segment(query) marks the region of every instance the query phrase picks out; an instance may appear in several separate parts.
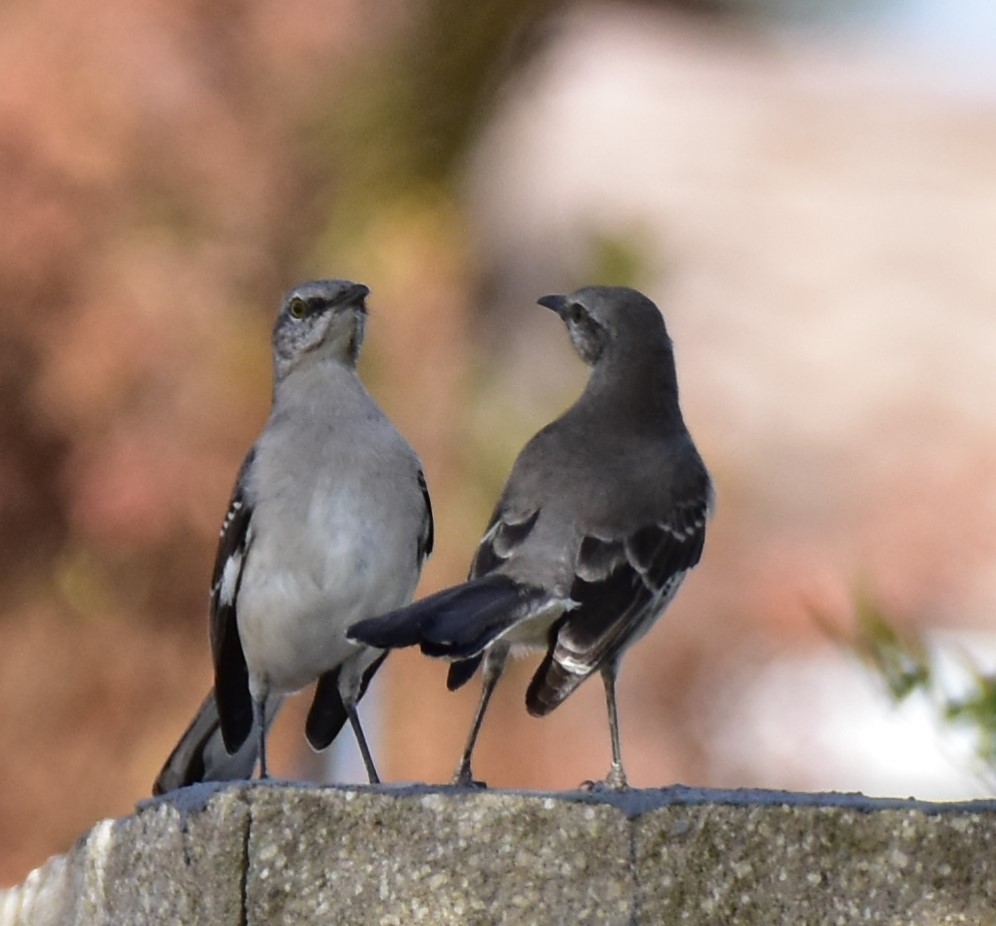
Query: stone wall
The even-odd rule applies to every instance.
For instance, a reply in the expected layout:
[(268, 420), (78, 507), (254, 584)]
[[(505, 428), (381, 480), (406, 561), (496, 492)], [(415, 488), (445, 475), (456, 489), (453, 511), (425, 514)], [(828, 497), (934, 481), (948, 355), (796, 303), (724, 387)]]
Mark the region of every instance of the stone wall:
[(420, 787), (347, 788), (270, 784), (199, 786), (144, 804), (129, 818), (99, 822), (67, 855), (52, 859), (20, 885), (0, 894), (0, 926), (69, 926), (73, 924), (201, 924), (241, 926), (318, 923), (405, 926), (409, 924), (720, 924), (986, 924), (996, 924), (996, 801), (952, 804), (756, 791), (717, 792), (679, 788), (621, 793), (528, 793)]

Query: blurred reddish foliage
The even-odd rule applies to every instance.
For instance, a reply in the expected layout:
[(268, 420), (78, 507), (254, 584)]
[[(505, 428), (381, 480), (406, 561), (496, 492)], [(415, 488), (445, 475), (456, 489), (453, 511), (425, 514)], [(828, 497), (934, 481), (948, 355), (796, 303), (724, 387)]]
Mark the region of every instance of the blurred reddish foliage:
[[(79, 8), (46, 1), (8, 4), (0, 12), (0, 196), (6, 217), (0, 228), (0, 386), (6, 399), (0, 422), (0, 581), (0, 683), (6, 708), (0, 715), (0, 779), (8, 784), (0, 798), (0, 883), (14, 880), (103, 815), (125, 813), (142, 794), (209, 679), (204, 606), (215, 537), (235, 469), (265, 415), (269, 397), (269, 330), (279, 291), (297, 280), (325, 209), (333, 165), (315, 161), (306, 131), (329, 103), (329, 89), (392, 25), (396, 11), (360, 16), (358, 4), (302, 1), (206, 4), (114, 1)], [(323, 259), (319, 273), (338, 273)]]

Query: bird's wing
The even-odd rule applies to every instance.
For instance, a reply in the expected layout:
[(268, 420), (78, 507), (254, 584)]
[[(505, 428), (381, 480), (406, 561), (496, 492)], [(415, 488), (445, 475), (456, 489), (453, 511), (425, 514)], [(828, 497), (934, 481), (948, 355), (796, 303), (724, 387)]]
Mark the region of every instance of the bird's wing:
[(512, 557), (531, 532), (541, 511), (538, 506), (520, 507), (509, 506), (500, 501), (478, 546), (468, 577), (474, 579), (492, 572)]
[(588, 676), (617, 657), (629, 643), (640, 636), (662, 612), (688, 572), (700, 559), (704, 543), (705, 529), (711, 506), (711, 490), (706, 476), (695, 489), (677, 499), (665, 516), (642, 526), (623, 537), (603, 538), (591, 535), (584, 537), (580, 545), (571, 597), (578, 605), (565, 614), (551, 637), (551, 647), (532, 680), (527, 693), (527, 708), (535, 715), (543, 715), (553, 709)]
[(210, 598), (210, 634), (215, 674), (215, 694), (224, 742), (229, 752), (234, 752), (248, 737), (253, 725), (253, 707), (248, 685), (248, 671), (237, 625), (237, 598), (253, 538), (252, 519), (252, 506), (246, 490), (246, 478), (254, 456), (254, 450), (250, 450), (242, 464), (221, 530), (212, 579)]
[(434, 521), (430, 497), (425, 476), (423, 471), (420, 467), (417, 474), (418, 484), (424, 500), (425, 511), (422, 529), (419, 537), (417, 551), (417, 561), (420, 569), (433, 550), (434, 542)]

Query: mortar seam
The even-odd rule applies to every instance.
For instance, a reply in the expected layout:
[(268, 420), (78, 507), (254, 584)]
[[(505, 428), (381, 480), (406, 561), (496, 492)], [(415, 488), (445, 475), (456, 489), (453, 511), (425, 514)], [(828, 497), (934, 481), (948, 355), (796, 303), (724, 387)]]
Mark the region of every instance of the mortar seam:
[(253, 817), (253, 809), (252, 802), (244, 793), (243, 798), (246, 805), (246, 815), (243, 833), (243, 842), (242, 863), (239, 875), (240, 879), (239, 889), (241, 906), (239, 920), (239, 926), (248, 926), (249, 922), (248, 913), (249, 906), (248, 889), (248, 879), (250, 860), (250, 848), (252, 835)]
[(637, 837), (636, 828), (639, 816), (626, 818), (628, 834), (628, 855), (629, 879), (631, 894), (631, 910), (629, 926), (640, 926), (640, 903), (637, 864)]

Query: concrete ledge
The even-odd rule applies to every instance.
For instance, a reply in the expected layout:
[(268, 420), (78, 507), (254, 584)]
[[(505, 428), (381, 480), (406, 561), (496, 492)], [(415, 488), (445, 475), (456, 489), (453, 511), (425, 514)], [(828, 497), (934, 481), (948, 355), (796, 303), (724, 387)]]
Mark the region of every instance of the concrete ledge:
[(142, 805), (132, 817), (98, 824), (66, 855), (52, 859), (19, 886), (0, 893), (0, 926), (68, 926), (72, 924), (208, 924), (212, 926), (321, 923), (398, 925), (407, 924), (724, 924), (996, 924), (996, 801), (951, 804), (753, 791), (721, 792), (678, 788), (623, 793), (527, 793), (420, 787), (343, 788), (269, 784), (198, 786)]

